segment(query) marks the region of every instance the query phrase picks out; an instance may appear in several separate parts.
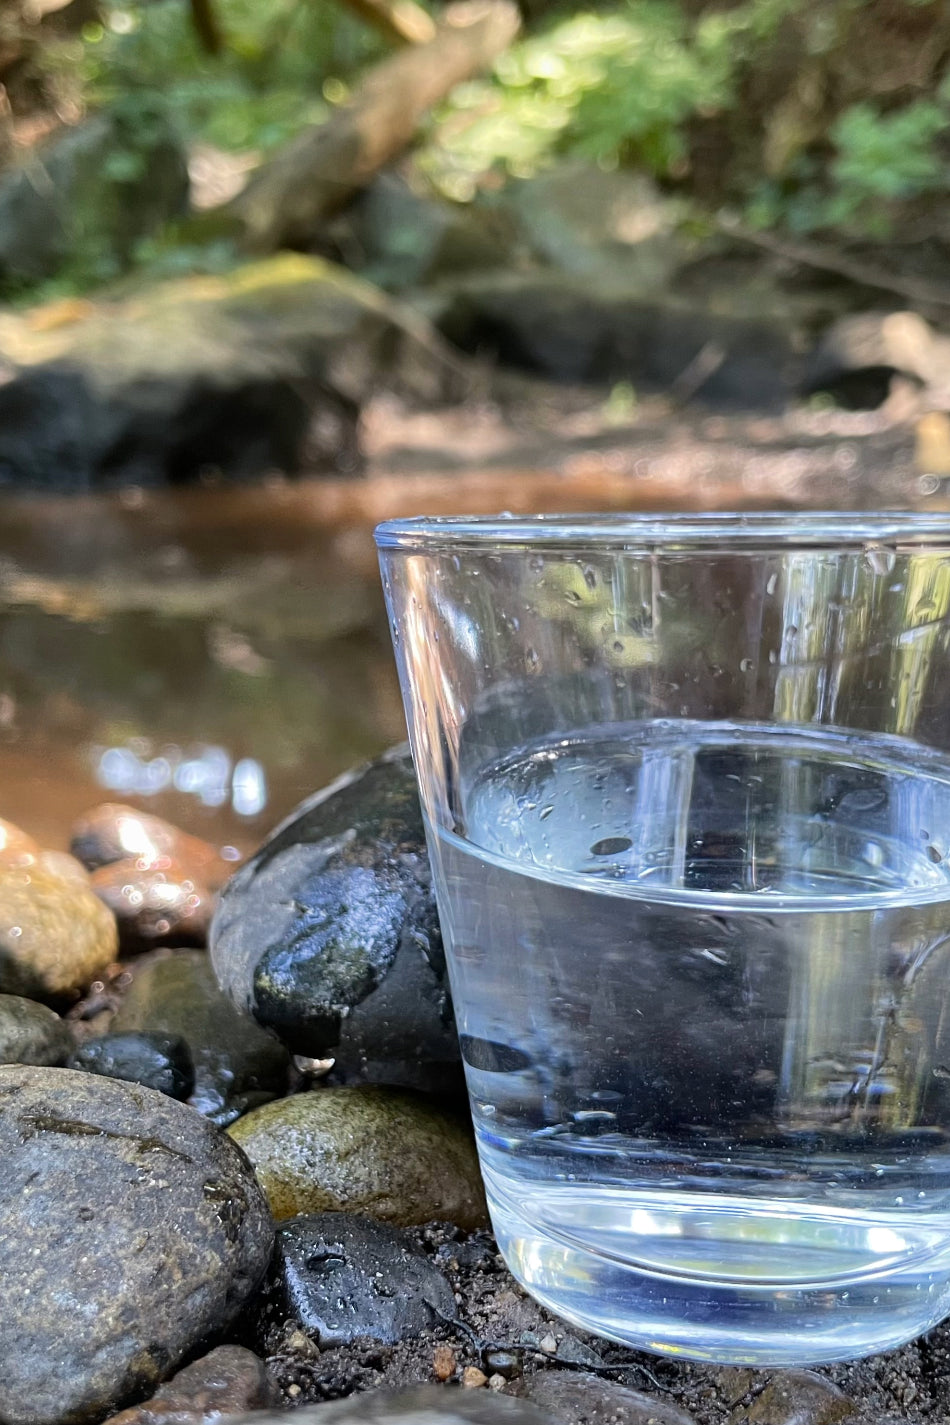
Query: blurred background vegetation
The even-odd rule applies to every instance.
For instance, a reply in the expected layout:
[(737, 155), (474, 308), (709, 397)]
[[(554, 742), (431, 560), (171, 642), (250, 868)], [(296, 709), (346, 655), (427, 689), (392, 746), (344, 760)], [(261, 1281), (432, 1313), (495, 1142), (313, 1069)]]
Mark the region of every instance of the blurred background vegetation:
[[(582, 7), (523, 0), (521, 34), (498, 57), (489, 73), (467, 78), (428, 113), (417, 130), (411, 161), (415, 179), (457, 204), (490, 202), (508, 183), (580, 158), (607, 170), (637, 168), (684, 200), (683, 221), (701, 223), (724, 215), (753, 229), (874, 242), (930, 232), (941, 223), (950, 162), (950, 9), (943, 0), (627, 0)], [(361, 74), (385, 56), (400, 36), (368, 11), (398, 12), (400, 7), (306, 0), (7, 0), (0, 14), (0, 165), (21, 164), (63, 130), (97, 118), (110, 124), (110, 141), (72, 201), (88, 209), (53, 272), (8, 271), (5, 295), (62, 294), (109, 281), (131, 267), (166, 273), (225, 267), (235, 256), (234, 234), (223, 224), (185, 222), (186, 198), (172, 219), (163, 205), (115, 238), (115, 212), (173, 134), (189, 158), (193, 206), (210, 209), (309, 125), (325, 123), (347, 101)], [(402, 7), (417, 20), (422, 3)]]

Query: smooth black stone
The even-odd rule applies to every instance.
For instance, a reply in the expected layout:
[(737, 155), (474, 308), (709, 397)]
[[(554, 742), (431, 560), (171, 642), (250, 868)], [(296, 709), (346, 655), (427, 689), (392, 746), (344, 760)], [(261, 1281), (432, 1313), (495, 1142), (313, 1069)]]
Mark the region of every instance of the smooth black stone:
[(211, 930), (211, 957), (221, 985), (240, 1006), (276, 1032), (296, 1054), (335, 1058), (337, 1080), (375, 1082), (443, 1092), (461, 1085), (459, 1055), (418, 795), (408, 752), (396, 749), (304, 803), (225, 887)]
[(264, 1311), (269, 1318), (295, 1317), (323, 1348), (339, 1346), (363, 1337), (390, 1344), (416, 1336), (442, 1320), (455, 1318), (456, 1306), (450, 1283), (406, 1233), (378, 1221), (339, 1212), (299, 1216), (279, 1227), (269, 1282), (264, 1295)]

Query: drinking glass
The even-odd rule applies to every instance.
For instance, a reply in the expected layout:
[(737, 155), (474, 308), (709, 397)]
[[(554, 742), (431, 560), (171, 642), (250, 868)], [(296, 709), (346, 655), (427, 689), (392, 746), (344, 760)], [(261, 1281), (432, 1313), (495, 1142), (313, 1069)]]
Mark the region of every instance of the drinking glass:
[(420, 790), (480, 1158), (495, 1233), (510, 1270), (539, 1301), (575, 1325), (640, 1348), (710, 1361), (784, 1365), (855, 1357), (906, 1342), (950, 1311), (950, 517), (779, 513), (746, 515), (415, 519), (382, 524), (377, 541)]

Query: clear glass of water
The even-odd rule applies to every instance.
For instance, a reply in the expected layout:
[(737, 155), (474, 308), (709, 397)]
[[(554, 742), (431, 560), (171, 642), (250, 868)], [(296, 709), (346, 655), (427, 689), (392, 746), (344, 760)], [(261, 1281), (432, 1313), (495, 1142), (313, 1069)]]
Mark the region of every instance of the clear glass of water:
[(513, 1273), (535, 1297), (568, 1321), (634, 1347), (711, 1361), (787, 1365), (849, 1358), (895, 1346), (928, 1329), (950, 1311), (950, 516), (758, 514), (407, 520), (384, 524), (376, 533), (428, 836), (480, 1156), (497, 1240)]

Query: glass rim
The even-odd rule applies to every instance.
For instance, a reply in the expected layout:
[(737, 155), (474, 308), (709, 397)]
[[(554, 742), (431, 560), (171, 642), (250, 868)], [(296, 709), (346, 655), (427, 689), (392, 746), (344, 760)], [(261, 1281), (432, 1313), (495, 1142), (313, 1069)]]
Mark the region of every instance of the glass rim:
[(458, 548), (580, 547), (631, 550), (665, 547), (677, 548), (790, 549), (830, 549), (879, 545), (950, 546), (950, 513), (770, 510), (690, 513), (612, 513), (452, 516), (419, 516), (386, 520), (377, 525), (374, 534), (379, 551), (436, 552)]

